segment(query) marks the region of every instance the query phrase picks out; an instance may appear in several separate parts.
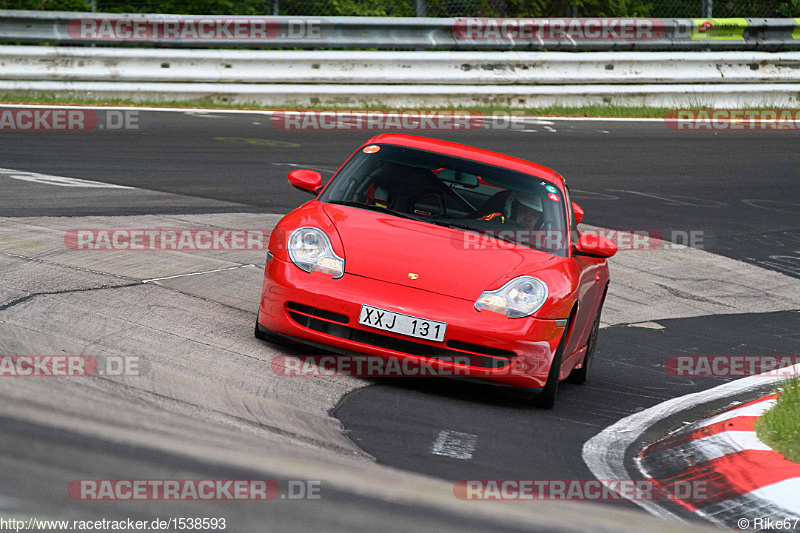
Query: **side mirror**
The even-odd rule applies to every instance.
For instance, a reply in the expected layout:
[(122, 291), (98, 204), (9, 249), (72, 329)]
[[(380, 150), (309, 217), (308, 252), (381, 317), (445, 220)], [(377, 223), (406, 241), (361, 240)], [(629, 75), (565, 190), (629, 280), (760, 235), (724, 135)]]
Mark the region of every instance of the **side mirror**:
[(618, 247), (614, 242), (600, 235), (587, 233), (582, 235), (574, 247), (577, 254), (591, 256), (591, 257), (608, 258), (616, 254)]
[(571, 204), (574, 212), (576, 223), (576, 225), (581, 223), (579, 222), (581, 222), (584, 215), (584, 211), (577, 203), (573, 202)]
[(296, 169), (288, 173), (288, 182), (294, 187), (305, 192), (308, 192), (316, 195), (319, 190), (322, 186), (322, 177), (320, 173), (316, 171), (305, 169)]

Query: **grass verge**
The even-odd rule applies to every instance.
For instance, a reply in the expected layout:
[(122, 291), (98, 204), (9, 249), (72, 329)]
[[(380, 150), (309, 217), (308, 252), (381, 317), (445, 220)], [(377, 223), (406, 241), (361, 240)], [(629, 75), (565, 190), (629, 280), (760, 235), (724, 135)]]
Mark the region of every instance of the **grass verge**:
[(776, 404), (759, 418), (756, 423), (755, 428), (759, 439), (777, 451), (783, 454), (789, 460), (800, 463), (800, 378), (792, 377), (782, 384), (782, 391), (778, 395)]
[[(425, 111), (452, 112), (467, 112), (483, 114), (502, 114), (519, 116), (586, 117), (657, 118), (663, 118), (671, 108), (623, 106), (602, 104), (571, 107), (558, 105), (536, 108), (521, 108), (499, 105), (463, 107), (386, 109), (376, 106), (333, 106), (267, 107), (254, 103), (229, 103), (216, 98), (202, 98), (170, 101), (152, 100), (138, 100), (108, 97), (103, 98), (80, 97), (34, 93), (8, 93), (0, 95), (0, 103), (7, 104), (80, 105), (107, 106), (139, 106), (163, 108), (185, 108), (258, 110), (300, 109), (319, 110), (333, 110), (415, 112)], [(693, 106), (693, 109), (711, 109), (703, 106)]]

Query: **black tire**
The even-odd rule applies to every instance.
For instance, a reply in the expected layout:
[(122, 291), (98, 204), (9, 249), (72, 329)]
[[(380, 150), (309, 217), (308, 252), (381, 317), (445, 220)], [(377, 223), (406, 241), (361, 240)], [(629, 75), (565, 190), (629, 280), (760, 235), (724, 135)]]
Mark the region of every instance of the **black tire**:
[(548, 409), (552, 408), (555, 404), (558, 389), (560, 369), (564, 351), (573, 316), (571, 316), (565, 328), (552, 362), (550, 368), (545, 386), (542, 391), (534, 396), (533, 401), (535, 406)]
[(599, 334), (599, 327), (601, 315), (606, 293), (604, 292), (596, 318), (593, 324), (587, 344), (587, 349), (583, 365), (580, 369), (574, 369), (567, 378), (567, 381), (574, 384), (583, 384), (587, 382), (589, 377)]
[(574, 384), (583, 384), (587, 382), (590, 373), (599, 330), (599, 314), (594, 322), (587, 344), (587, 349), (584, 361), (580, 369), (574, 369), (567, 378), (567, 381)]

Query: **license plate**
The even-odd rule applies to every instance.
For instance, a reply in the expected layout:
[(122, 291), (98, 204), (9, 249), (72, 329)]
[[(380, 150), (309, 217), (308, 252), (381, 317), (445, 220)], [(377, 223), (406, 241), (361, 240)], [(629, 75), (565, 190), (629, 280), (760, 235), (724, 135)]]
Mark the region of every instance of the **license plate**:
[(444, 341), (447, 324), (443, 322), (434, 321), (384, 310), (366, 305), (362, 305), (358, 323), (367, 326), (408, 336), (439, 342)]

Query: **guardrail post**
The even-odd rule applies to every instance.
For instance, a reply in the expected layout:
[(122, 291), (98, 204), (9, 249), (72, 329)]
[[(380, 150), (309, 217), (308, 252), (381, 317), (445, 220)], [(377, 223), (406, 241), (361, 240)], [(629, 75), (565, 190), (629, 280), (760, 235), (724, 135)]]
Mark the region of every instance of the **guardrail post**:
[(425, 0), (416, 0), (415, 12), (415, 16), (418, 17), (425, 17), (426, 15), (426, 9)]
[(702, 0), (702, 18), (712, 18), (712, 6), (713, 0)]

